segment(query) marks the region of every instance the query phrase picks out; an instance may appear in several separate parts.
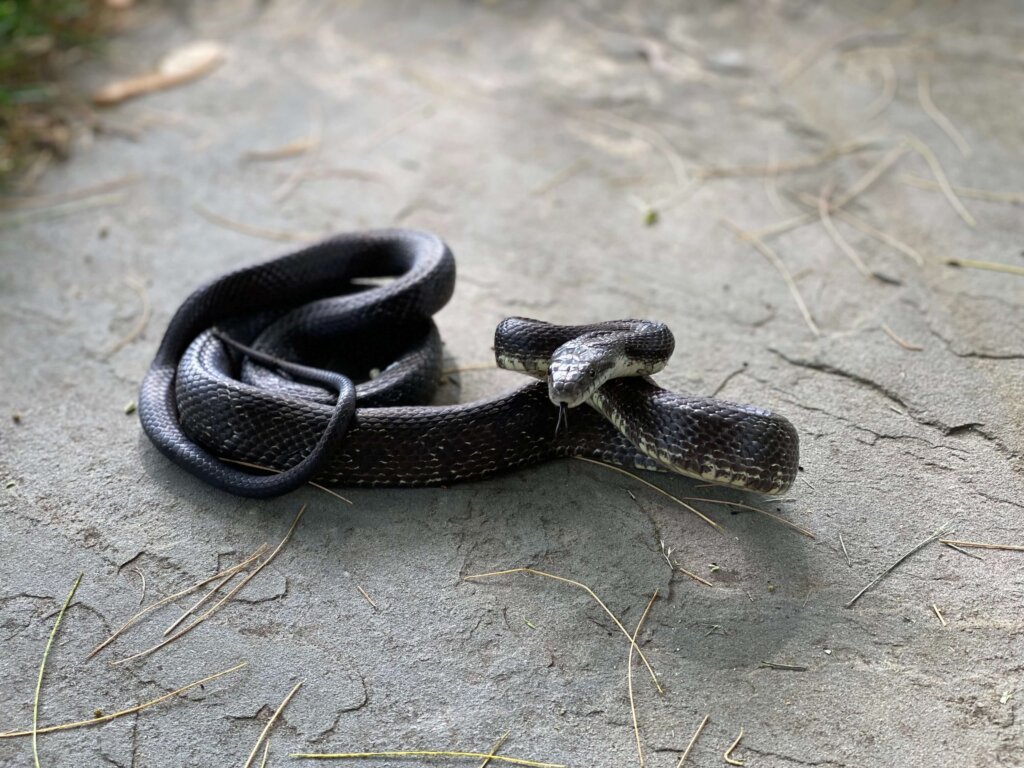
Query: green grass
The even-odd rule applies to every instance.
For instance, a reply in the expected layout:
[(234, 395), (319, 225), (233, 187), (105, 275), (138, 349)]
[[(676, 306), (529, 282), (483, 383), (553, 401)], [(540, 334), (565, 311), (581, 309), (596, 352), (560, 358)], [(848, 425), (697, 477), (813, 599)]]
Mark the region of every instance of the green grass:
[(62, 68), (70, 55), (96, 44), (102, 34), (106, 17), (104, 0), (0, 0), (0, 184), (8, 182), (34, 157), (42, 152), (59, 153), (61, 137), (68, 135), (61, 107), (63, 93), (59, 84)]

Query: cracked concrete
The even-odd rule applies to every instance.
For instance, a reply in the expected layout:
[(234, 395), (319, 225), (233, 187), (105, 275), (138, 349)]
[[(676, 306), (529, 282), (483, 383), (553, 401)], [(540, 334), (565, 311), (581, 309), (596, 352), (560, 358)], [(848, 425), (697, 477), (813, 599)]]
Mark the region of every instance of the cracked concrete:
[[(787, 266), (822, 335), (811, 334), (776, 270), (720, 220), (754, 231), (803, 213), (798, 196), (851, 188), (906, 134), (926, 142), (956, 187), (1022, 194), (1022, 9), (1008, 0), (966, 4), (750, 2), (544, 4), (527, 0), (380, 4), (233, 0), (141, 5), (103, 55), (75, 71), (82, 92), (150, 66), (162, 52), (199, 37), (222, 41), (228, 61), (204, 80), (99, 113), (69, 162), (45, 173), (36, 192), (48, 196), (131, 175), (129, 187), (66, 207), (0, 211), (0, 515), (0, 729), (27, 727), (40, 655), (56, 612), (78, 572), (86, 574), (49, 660), (40, 719), (48, 725), (131, 706), (246, 659), (247, 668), (152, 709), (97, 728), (41, 736), (42, 765), (241, 765), (266, 720), (295, 682), (306, 681), (273, 730), (270, 766), (298, 750), (487, 749), (508, 729), (504, 753), (577, 766), (618, 767), (636, 761), (625, 683), (626, 642), (602, 610), (578, 589), (521, 573), (468, 583), (466, 574), (527, 565), (588, 583), (631, 629), (653, 589), (661, 593), (638, 640), (666, 687), (660, 697), (636, 666), (636, 701), (649, 767), (672, 768), (703, 715), (712, 717), (686, 764), (713, 767), (742, 728), (735, 756), (751, 766), (1004, 766), (1024, 764), (1024, 730), (1016, 714), (1024, 687), (1021, 554), (980, 550), (977, 558), (932, 543), (847, 610), (842, 605), (912, 544), (951, 519), (959, 539), (1024, 544), (1024, 277), (947, 266), (952, 257), (1022, 265), (1020, 204), (963, 197), (977, 224), (967, 227), (939, 192), (905, 182), (906, 175), (931, 178), (927, 162), (911, 151), (850, 204), (849, 211), (912, 249), (891, 249), (835, 216), (835, 226), (881, 280), (863, 278), (816, 221), (765, 239)], [(626, 316), (654, 316), (675, 329), (678, 353), (659, 379), (668, 386), (777, 409), (801, 431), (803, 474), (788, 498), (761, 502), (678, 479), (652, 478), (677, 495), (745, 501), (814, 531), (812, 541), (764, 516), (696, 503), (728, 531), (724, 536), (645, 487), (597, 466), (564, 461), (450, 489), (347, 491), (351, 506), (313, 489), (262, 504), (204, 488), (162, 459), (125, 411), (173, 310), (201, 281), (294, 247), (215, 225), (201, 210), (285, 237), (399, 224), (436, 230), (452, 245), (461, 270), (454, 300), (438, 317), (453, 368), (489, 362), (492, 327), (505, 315), (530, 314), (567, 322)], [(150, 603), (280, 540), (301, 503), (309, 507), (289, 546), (230, 605), (170, 647), (129, 665), (107, 664), (153, 643), (177, 612), (167, 608), (89, 663), (85, 655), (138, 608), (143, 573)], [(516, 384), (514, 373), (474, 370), (447, 380), (437, 402), (474, 399)], [(927, 67), (932, 98), (972, 147), (966, 158), (920, 107), (916, 77)], [(274, 162), (245, 162), (244, 152), (281, 146), (320, 131), (316, 151)], [(0, 766), (29, 764), (30, 743), (0, 739)], [(707, 588), (665, 563), (661, 541), (680, 565), (711, 581)], [(806, 666), (804, 673), (765, 668), (761, 662)], [(135, 338), (144, 298), (153, 313)]]

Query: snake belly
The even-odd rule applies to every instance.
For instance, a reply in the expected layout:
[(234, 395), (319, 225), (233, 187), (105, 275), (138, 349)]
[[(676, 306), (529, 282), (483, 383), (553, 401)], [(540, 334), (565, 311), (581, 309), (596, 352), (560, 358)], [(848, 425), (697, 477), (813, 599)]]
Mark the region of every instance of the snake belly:
[[(762, 493), (781, 494), (793, 484), (798, 464), (798, 438), (787, 419), (760, 409), (670, 392), (657, 386), (646, 375), (659, 367), (640, 366), (636, 375), (606, 381), (583, 407), (573, 408), (569, 429), (556, 429), (559, 415), (542, 380), (492, 398), (451, 406), (428, 406), (440, 379), (442, 346), (432, 315), (445, 305), (454, 290), (455, 266), (451, 251), (433, 234), (411, 230), (382, 230), (338, 236), (284, 257), (223, 276), (193, 293), (175, 314), (140, 388), (139, 410), (142, 427), (157, 448), (178, 465), (216, 487), (242, 496), (265, 497), (283, 494), (311, 480), (333, 485), (376, 486), (433, 486), (483, 478), (557, 457), (581, 456), (632, 468), (669, 471)], [(574, 327), (552, 326), (554, 335), (539, 343), (537, 338), (495, 335), (496, 354), (513, 347), (541, 361), (525, 372), (539, 379), (550, 344), (585, 333), (645, 350), (622, 324), (644, 321), (619, 321)], [(277, 471), (270, 475), (249, 471), (235, 462), (254, 464)]]

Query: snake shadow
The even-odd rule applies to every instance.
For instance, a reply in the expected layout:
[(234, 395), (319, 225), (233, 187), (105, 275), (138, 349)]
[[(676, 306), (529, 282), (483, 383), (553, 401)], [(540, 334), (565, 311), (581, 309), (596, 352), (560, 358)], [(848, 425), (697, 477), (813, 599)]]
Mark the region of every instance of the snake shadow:
[[(235, 531), (279, 529), (303, 503), (310, 506), (302, 526), (308, 533), (291, 544), (304, 557), (335, 562), (338, 570), (383, 569), (400, 557), (451, 573), (449, 584), (461, 592), (466, 574), (529, 566), (588, 583), (624, 622), (634, 621), (654, 588), (667, 598), (656, 607), (647, 626), (655, 628), (652, 648), (685, 648), (687, 659), (698, 659), (705, 670), (757, 669), (762, 661), (794, 663), (793, 648), (821, 648), (826, 641), (818, 608), (807, 599), (824, 577), (809, 570), (809, 548), (819, 544), (771, 519), (746, 510), (732, 515), (723, 505), (695, 504), (727, 530), (725, 536), (660, 494), (610, 470), (570, 459), (560, 459), (479, 481), (437, 488), (401, 489), (336, 489), (354, 502), (350, 506), (309, 486), (281, 498), (257, 501), (236, 497), (206, 486), (168, 460), (140, 433), (137, 450), (146, 475), (194, 519), (182, 523)], [(686, 478), (638, 471), (644, 479), (677, 496), (742, 502), (801, 523), (789, 510), (799, 505), (704, 485)], [(472, 586), (472, 610), (482, 610), (494, 591), (506, 596), (508, 589), (550, 589), (549, 585), (477, 584)], [(658, 538), (672, 548), (681, 565), (711, 580), (711, 589), (667, 568)], [(592, 618), (604, 621), (597, 609)]]

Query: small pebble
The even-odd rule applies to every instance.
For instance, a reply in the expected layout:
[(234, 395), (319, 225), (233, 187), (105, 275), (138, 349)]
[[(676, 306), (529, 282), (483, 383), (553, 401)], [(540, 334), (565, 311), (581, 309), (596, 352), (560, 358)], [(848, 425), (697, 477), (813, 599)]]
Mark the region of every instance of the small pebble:
[(131, 401), (126, 404), (124, 408), (124, 412), (126, 415), (130, 415), (134, 413), (137, 409), (137, 405), (136, 405), (135, 401)]

